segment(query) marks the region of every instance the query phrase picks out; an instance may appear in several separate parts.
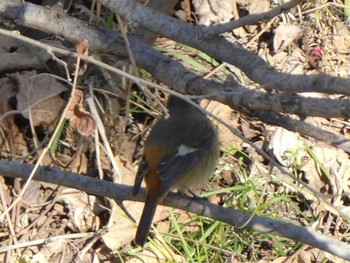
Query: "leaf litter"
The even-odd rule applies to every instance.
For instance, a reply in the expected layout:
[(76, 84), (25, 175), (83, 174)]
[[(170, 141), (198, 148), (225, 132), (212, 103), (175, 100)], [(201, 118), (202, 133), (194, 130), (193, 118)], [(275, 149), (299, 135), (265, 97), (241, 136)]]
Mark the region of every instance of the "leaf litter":
[[(53, 262), (65, 254), (65, 261), (89, 262), (93, 259), (110, 262), (114, 251), (126, 252), (130, 250), (136, 226), (115, 203), (83, 193), (44, 183), (33, 182), (12, 219), (16, 226), (18, 244), (41, 238), (47, 239), (43, 246), (32, 245), (22, 251), (22, 259), (26, 262)], [(52, 130), (66, 103), (67, 86), (45, 72), (44, 65), (52, 57), (39, 51), (35, 51), (10, 38), (0, 36), (0, 71), (10, 72), (0, 77), (0, 116), (12, 112), (1, 123), (0, 143), (1, 147), (1, 157), (14, 159), (25, 156), (27, 162), (35, 162), (35, 154), (28, 156), (35, 149), (30, 130), (30, 118), (41, 140), (45, 140), (44, 134)], [(262, 29), (265, 33), (248, 45), (278, 70), (294, 74), (324, 73), (345, 77), (349, 77), (349, 31), (339, 19), (332, 19), (322, 10), (317, 13), (310, 13), (310, 17), (299, 22), (294, 11), (276, 18), (269, 28), (264, 28), (267, 24), (248, 26), (224, 35), (231, 41), (245, 45)], [(215, 102), (210, 102), (205, 108), (235, 127), (255, 143), (262, 146), (266, 144), (278, 162), (296, 172), (313, 188), (325, 194), (331, 203), (349, 216), (349, 201), (344, 195), (349, 193), (349, 157), (342, 151), (304, 138), (298, 134), (288, 132), (258, 122)], [(119, 109), (110, 111), (104, 120), (108, 135), (114, 146), (115, 156), (123, 175), (122, 183), (132, 184), (136, 166), (132, 161), (139, 143), (134, 139), (147, 129), (153, 121), (137, 120), (136, 115), (125, 116)], [(54, 158), (48, 157), (44, 164), (55, 165), (64, 170), (97, 174), (98, 168), (95, 163), (96, 149), (92, 140), (68, 140), (69, 135), (62, 133)], [(272, 1), (242, 1), (233, 1), (222, 5), (222, 1), (210, 0), (206, 1), (193, 1), (194, 14), (199, 18), (198, 23), (204, 25), (226, 22), (249, 13), (258, 13), (269, 10)], [(346, 238), (347, 222), (332, 212), (313, 196), (280, 182), (283, 176), (276, 173), (277, 178), (271, 181), (267, 191), (278, 192), (284, 188), (299, 199), (305, 198), (312, 209), (303, 211), (316, 219), (325, 234)], [(231, 164), (222, 181), (212, 181), (215, 187), (238, 185), (253, 179), (263, 184), (264, 180), (254, 168), (253, 162), (247, 160), (238, 152), (227, 152), (224, 157), (226, 163)], [(78, 136), (92, 137), (96, 124), (84, 105), (83, 86), (75, 103), (66, 117)], [(288, 259), (292, 262), (305, 262), (325, 260), (341, 262), (322, 251), (305, 246), (291, 257), (274, 257), (275, 252), (261, 248), (258, 262), (283, 262)], [(223, 147), (233, 145), (239, 146), (260, 165), (264, 167), (263, 160), (223, 127), (218, 124)], [(96, 233), (105, 227), (109, 228), (92, 246), (94, 250), (89, 250), (77, 260), (78, 252), (88, 248), (91, 236), (86, 235), (79, 239), (64, 239), (50, 240), (50, 236)], [(169, 255), (159, 254), (159, 250), (152, 247), (137, 256), (149, 262), (158, 262), (170, 257), (183, 262), (183, 256), (177, 253)], [(335, 133), (348, 133), (349, 123), (344, 120), (323, 120), (317, 120), (318, 125)], [(0, 182), (7, 207), (11, 203), (18, 188), (18, 180), (14, 185), (1, 177)], [(282, 204), (277, 217), (295, 218), (302, 223), (309, 223), (295, 212), (286, 204)], [(160, 208), (155, 219), (164, 233), (170, 229), (172, 223), (163, 221), (168, 215), (168, 208)], [(125, 202), (125, 208), (137, 219), (142, 209), (142, 204)], [(103, 147), (99, 156), (104, 171), (112, 169)], [(10, 238), (7, 222), (3, 220), (4, 231), (1, 241), (4, 246)], [(116, 128), (124, 120), (129, 128), (122, 136)], [(242, 165), (252, 172), (247, 179), (240, 171)], [(248, 255), (255, 253), (256, 248), (246, 247), (242, 253)], [(73, 166), (68, 166), (77, 152), (81, 159)], [(102, 96), (96, 98), (103, 107), (108, 107)], [(180, 222), (188, 222), (190, 217), (182, 213)], [(198, 226), (191, 225), (183, 231), (198, 230)], [(86, 144), (86, 150), (78, 152), (79, 144)], [(241, 75), (245, 82), (255, 88), (254, 84)], [(253, 201), (255, 193), (251, 192), (246, 195)], [(267, 214), (275, 209), (273, 205), (265, 210)], [(229, 198), (223, 197), (215, 199), (218, 203)], [(265, 203), (274, 197), (267, 193)], [(135, 258), (129, 257), (129, 262), (140, 262)], [(302, 207), (304, 200), (294, 203)], [(106, 173), (106, 180), (115, 180)], [(160, 38), (158, 44), (167, 43)], [(206, 63), (193, 55), (200, 63)], [(212, 78), (222, 79), (219, 74)], [(107, 122), (107, 118), (112, 119), (114, 123)], [(0, 204), (1, 212), (5, 208)], [(305, 8), (312, 8), (306, 3)], [(308, 116), (308, 121), (315, 121)]]

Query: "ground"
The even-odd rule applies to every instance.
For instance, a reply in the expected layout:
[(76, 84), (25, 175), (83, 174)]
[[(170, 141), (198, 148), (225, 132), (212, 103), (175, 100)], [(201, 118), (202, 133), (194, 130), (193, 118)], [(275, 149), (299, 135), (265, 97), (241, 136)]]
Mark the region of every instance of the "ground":
[[(77, 62), (73, 56), (57, 54), (53, 57), (46, 52), (0, 33), (0, 146), (0, 158), (45, 166), (53, 166), (63, 170), (124, 184), (132, 185), (142, 151), (143, 142), (152, 126), (160, 118), (165, 97), (161, 91), (153, 90), (147, 95), (138, 84), (96, 65), (80, 63), (79, 70), (75, 70)], [(237, 227), (180, 210), (159, 207), (155, 218), (152, 239), (143, 251), (132, 244), (136, 227), (125, 211), (138, 221), (143, 204), (126, 200), (122, 209), (113, 199), (90, 195), (72, 188), (31, 180), (23, 191), (25, 181), (0, 176), (0, 212), (0, 262), (240, 262), (343, 262), (322, 250), (286, 238)], [(309, 137), (267, 124), (214, 101), (202, 101), (201, 106), (239, 131), (250, 143), (243, 141), (221, 124), (213, 120), (218, 129), (221, 143), (221, 156), (215, 173), (206, 186), (201, 189), (194, 189), (195, 193), (215, 204), (253, 214), (311, 227), (319, 233), (349, 243), (349, 190), (350, 166), (348, 153)], [(348, 79), (350, 62), (350, 37), (342, 1), (319, 1), (309, 1), (271, 19), (236, 29), (222, 36), (260, 56), (278, 71), (290, 74), (327, 74)], [(265, 12), (276, 6), (276, 1), (193, 1), (178, 1), (173, 16), (188, 23), (208, 26), (253, 14)], [(247, 78), (245, 73), (233, 66), (213, 59), (202, 52), (163, 37), (157, 37), (154, 44), (156, 49), (180, 62), (188, 69), (208, 79), (224, 82), (231, 79), (253, 90), (264, 90), (259, 85)], [(69, 8), (69, 15), (116, 30), (118, 21), (106, 7), (91, 13), (89, 1), (74, 1)], [(306, 122), (348, 139), (348, 120), (344, 118), (327, 118), (302, 116)], [(23, 35), (50, 45), (71, 48), (73, 44), (35, 30), (17, 27)], [(285, 174), (253, 148), (253, 144), (265, 150), (278, 165), (288, 170), (292, 177)], [(88, 42), (80, 41), (76, 52), (86, 55)], [(141, 69), (137, 72), (142, 79), (157, 82), (150, 74)], [(94, 56), (114, 66), (117, 62), (99, 53)], [(341, 96), (313, 93), (306, 96), (321, 98), (337, 98)], [(0, 27), (10, 30), (15, 26), (3, 19)], [(119, 28), (128, 27), (119, 19)], [(70, 100), (72, 86), (76, 90)], [(323, 194), (324, 199), (317, 198), (317, 193)], [(133, 72), (126, 65), (123, 70)]]

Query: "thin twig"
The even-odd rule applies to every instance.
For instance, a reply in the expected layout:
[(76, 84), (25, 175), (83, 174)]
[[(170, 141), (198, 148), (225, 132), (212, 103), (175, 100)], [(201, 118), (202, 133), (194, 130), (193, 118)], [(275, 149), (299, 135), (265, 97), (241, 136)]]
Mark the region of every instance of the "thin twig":
[(225, 23), (211, 26), (202, 30), (205, 35), (205, 37), (209, 39), (213, 37), (221, 34), (227, 32), (229, 32), (235, 29), (243, 26), (252, 25), (256, 24), (262, 21), (271, 19), (279, 15), (284, 12), (288, 11), (302, 2), (301, 0), (293, 0), (266, 12), (257, 14), (252, 14), (241, 18), (237, 20), (235, 20)]

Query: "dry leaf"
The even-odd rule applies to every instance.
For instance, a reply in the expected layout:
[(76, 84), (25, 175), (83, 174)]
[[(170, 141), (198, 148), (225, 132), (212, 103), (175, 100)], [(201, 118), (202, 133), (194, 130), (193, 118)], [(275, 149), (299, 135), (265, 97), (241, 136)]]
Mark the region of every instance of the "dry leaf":
[[(203, 108), (204, 108), (209, 112), (213, 114), (227, 123), (231, 125), (236, 122), (233, 110), (228, 106), (221, 103), (215, 101), (203, 100), (202, 100), (200, 104)], [(231, 132), (227, 127), (215, 120), (212, 120), (213, 123), (217, 128), (220, 144), (224, 147), (228, 147), (234, 145), (236, 145), (239, 140), (240, 142), (240, 139)]]
[(257, 125), (253, 122), (249, 120), (243, 120), (245, 119), (241, 120), (241, 128), (243, 136), (248, 139), (251, 140), (255, 137), (259, 136), (261, 133), (261, 129), (259, 129), (258, 125)]
[(308, 181), (309, 186), (322, 193), (327, 193), (339, 196), (338, 198), (333, 198), (333, 205), (341, 209), (344, 208), (344, 201), (340, 197), (343, 194), (349, 192), (350, 165), (350, 161), (347, 153), (340, 149), (325, 145), (319, 145), (311, 147), (313, 154), (317, 157), (318, 161), (330, 175), (329, 177), (326, 176), (317, 163), (311, 158), (302, 169), (304, 171), (305, 177)]
[(275, 52), (283, 51), (285, 48), (295, 40), (302, 37), (302, 31), (299, 26), (287, 24), (280, 24), (275, 31), (275, 34), (273, 44)]
[[(136, 232), (136, 228), (135, 226), (120, 208), (119, 206), (113, 206), (111, 215), (109, 219), (108, 226), (109, 224), (108, 232), (103, 234), (102, 238), (107, 247), (114, 251), (118, 250), (126, 244), (130, 243), (134, 238)], [(132, 185), (133, 183), (136, 172), (133, 168), (132, 164), (122, 160), (120, 156), (116, 156), (115, 159), (122, 175), (121, 182), (119, 182), (123, 184)], [(132, 202), (128, 201), (124, 201), (123, 205), (128, 212), (137, 221), (138, 221), (143, 207), (143, 203)], [(114, 182), (119, 178), (115, 177), (113, 178)]]
[(183, 255), (176, 255), (173, 251), (173, 250), (168, 247), (166, 247), (161, 243), (157, 241), (159, 240), (155, 240), (156, 244), (157, 245), (152, 245), (136, 254), (136, 256), (132, 259), (127, 262), (130, 263), (143, 263), (148, 262), (146, 263), (172, 262), (187, 262)]
[(89, 44), (88, 40), (84, 39), (83, 40), (79, 42), (76, 46), (77, 53), (81, 55), (88, 55), (89, 53)]
[(78, 229), (81, 232), (93, 231), (99, 229), (100, 225), (99, 217), (97, 216), (102, 210), (102, 205), (99, 199), (94, 196), (87, 195), (86, 193), (81, 192), (74, 189), (65, 189), (59, 197), (58, 200), (66, 204), (69, 210), (68, 215), (74, 224), (74, 225), (70, 227)]
[(51, 257), (55, 255), (63, 252), (68, 244), (68, 241), (69, 240), (61, 238), (63, 239), (48, 240), (43, 246), (40, 250), (40, 251), (45, 258), (53, 258)]
[(270, 5), (270, 1), (266, 0), (261, 0), (257, 1), (250, 1), (250, 4), (245, 8), (248, 10), (249, 14), (258, 14), (269, 11), (271, 9)]
[[(78, 43), (76, 47), (77, 53), (81, 55), (85, 55), (88, 56), (89, 54), (89, 44), (88, 40), (84, 39)], [(81, 60), (80, 63), (80, 67), (78, 71), (78, 75), (81, 76), (84, 74), (87, 68), (87, 63), (85, 61)]]
[(336, 26), (333, 28), (334, 32), (334, 34), (332, 34), (332, 43), (335, 48), (336, 46), (337, 51), (344, 54), (348, 54), (348, 53), (350, 49), (350, 33), (348, 27), (342, 23), (335, 23)]
[(308, 155), (304, 149), (304, 143), (299, 137), (296, 133), (287, 130), (280, 127), (278, 127), (275, 132), (272, 136), (268, 146), (269, 150), (271, 150), (273, 154), (281, 165), (288, 167), (295, 165), (299, 167), (303, 164), (305, 159)]
[[(77, 43), (76, 48), (78, 54), (83, 55), (89, 55), (89, 42), (85, 39)], [(76, 66), (77, 58), (73, 57), (70, 57), (67, 62), (70, 73), (74, 76), (76, 70)], [(87, 68), (87, 64), (85, 61), (81, 60), (80, 61), (80, 67), (78, 70), (78, 76), (80, 76), (84, 74)]]
[[(108, 231), (102, 234), (102, 239), (106, 246), (113, 251), (117, 251), (122, 247), (131, 242), (134, 238), (136, 231), (135, 225), (131, 221), (120, 208), (119, 206), (115, 205), (112, 209), (111, 215), (109, 219), (108, 226), (109, 224)], [(138, 208), (141, 209), (141, 203), (137, 203), (128, 201), (124, 201), (123, 205), (132, 216), (135, 214), (136, 207), (140, 207)]]
[(94, 131), (96, 128), (96, 122), (95, 120), (90, 113), (83, 108), (83, 103), (84, 95), (82, 91), (77, 89), (74, 94), (70, 105), (69, 106), (65, 117), (69, 120), (70, 120), (70, 125), (75, 129), (82, 135), (87, 137), (91, 135)]
[(30, 72), (24, 72), (21, 74), (17, 73), (8, 75), (11, 79), (17, 82), (19, 91), (16, 96), (17, 100), (17, 108), (25, 118), (29, 119), (29, 110), (30, 108), (34, 127), (42, 123), (51, 124), (56, 119), (62, 108), (64, 102), (58, 95), (68, 89), (54, 78), (48, 75), (36, 75), (35, 71)]
[(192, 3), (195, 9), (195, 13), (199, 18), (198, 24), (209, 26), (212, 24), (215, 24), (229, 21), (233, 18), (233, 14), (234, 2), (232, 1), (210, 0), (206, 1), (200, 0), (193, 0)]
[[(113, 206), (113, 211), (109, 220), (108, 225), (109, 225), (108, 232), (102, 235), (102, 238), (105, 244), (113, 251), (118, 250), (122, 247), (131, 242), (134, 238), (136, 231), (136, 227), (119, 207), (120, 206)], [(123, 176), (120, 183), (129, 185), (133, 184), (136, 172), (133, 168), (132, 164), (122, 160), (120, 156), (116, 156), (116, 161), (121, 172)], [(124, 207), (133, 218), (137, 221), (138, 223), (144, 206), (144, 203), (134, 202), (128, 201), (124, 201), (123, 204)], [(159, 206), (158, 205), (153, 221), (155, 223), (168, 217), (169, 213), (169, 207)], [(115, 177), (113, 181), (117, 180)]]
[[(4, 118), (0, 124), (0, 126), (3, 130), (8, 131), (0, 134), (0, 140), (1, 150), (2, 157), (9, 157), (13, 154), (17, 154), (17, 144), (13, 144), (10, 142), (14, 142), (14, 138), (18, 135), (18, 129), (16, 125), (14, 125), (14, 115), (12, 114)], [(0, 79), (0, 116), (14, 109), (10, 105), (11, 98), (15, 97), (17, 91), (15, 86), (8, 77)], [(13, 149), (8, 145), (12, 144)], [(9, 144), (5, 142), (9, 140)], [(22, 141), (19, 141), (20, 146)], [(25, 147), (26, 151), (27, 153), (27, 147)], [(6, 132), (9, 135), (6, 136)]]
[[(65, 104), (64, 100), (58, 96), (53, 96), (55, 97), (52, 97), (37, 103), (36, 105), (30, 108), (30, 109), (32, 113), (33, 125), (37, 126), (44, 123), (49, 125), (55, 121), (59, 115)], [(29, 119), (29, 111), (25, 111), (21, 113), (25, 117)]]

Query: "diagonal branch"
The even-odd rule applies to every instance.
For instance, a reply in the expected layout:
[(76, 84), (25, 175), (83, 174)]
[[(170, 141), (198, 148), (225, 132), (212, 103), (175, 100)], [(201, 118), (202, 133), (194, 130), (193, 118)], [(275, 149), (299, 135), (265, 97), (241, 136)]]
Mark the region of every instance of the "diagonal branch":
[[(221, 61), (225, 61), (240, 68), (249, 78), (256, 82), (261, 84), (264, 88), (272, 88), (290, 93), (307, 92), (321, 92), (329, 94), (339, 94), (350, 95), (350, 80), (338, 77), (329, 76), (325, 74), (311, 75), (291, 75), (278, 72), (257, 55), (246, 50), (237, 45), (231, 43), (220, 37), (214, 37), (209, 40), (202, 35), (200, 27), (191, 26), (185, 23), (143, 6), (131, 0), (101, 0), (107, 7), (124, 17), (126, 17), (130, 24), (135, 23), (141, 25), (147, 29), (198, 49)], [(126, 58), (126, 51), (121, 37), (115, 32), (94, 26), (80, 20), (72, 18), (61, 12), (47, 8), (42, 8), (27, 2), (23, 3), (19, 0), (2, 0), (0, 3), (0, 14), (7, 19), (16, 20), (17, 23), (57, 35), (63, 36), (74, 43), (78, 42), (82, 39), (87, 38), (91, 44), (91, 49), (97, 51), (102, 51), (121, 56)], [(135, 55), (136, 64), (147, 64), (145, 56), (139, 56)], [(130, 42), (137, 46), (138, 38), (134, 36), (130, 36)], [(152, 73), (152, 70), (144, 68)]]
[(278, 72), (269, 65), (261, 58), (255, 54), (246, 50), (239, 46), (228, 41), (223, 38), (218, 36), (207, 39), (202, 32), (202, 27), (195, 27), (146, 7), (133, 0), (101, 0), (102, 4), (126, 19), (128, 23), (138, 25), (158, 34), (198, 49), (220, 61), (224, 61), (239, 68), (252, 80), (260, 84), (265, 88), (271, 88), (289, 93), (308, 92), (320, 92), (329, 94), (333, 94), (337, 93), (346, 95), (350, 95), (350, 79), (329, 76), (324, 74), (312, 75), (292, 75)]
[[(310, 227), (304, 227), (274, 219), (261, 217), (256, 215), (249, 221), (251, 215), (236, 210), (232, 208), (225, 208), (211, 203), (204, 199), (192, 198), (171, 192), (161, 204), (184, 210), (218, 220), (237, 227), (246, 224), (246, 228), (264, 233), (274, 234), (294, 240), (320, 249), (342, 258), (346, 259), (350, 259), (350, 246), (331, 237), (326, 236), (316, 232)], [(62, 171), (56, 168), (48, 167), (40, 167), (35, 174), (33, 179), (65, 186), (81, 190), (93, 195), (109, 197), (119, 201), (129, 200), (134, 201), (145, 201), (145, 192), (144, 188), (138, 196), (132, 196), (132, 186), (117, 184), (69, 172)], [(4, 160), (0, 160), (0, 174), (7, 177), (27, 179), (33, 168), (33, 165)]]
[[(291, 113), (303, 116), (348, 117), (349, 100), (345, 100), (304, 98), (296, 95), (264, 93), (248, 89), (236, 83), (228, 83), (222, 84), (211, 80), (207, 80), (200, 76), (187, 70), (178, 62), (145, 45), (135, 36), (130, 36), (130, 42), (137, 64), (152, 73), (154, 77), (169, 85), (174, 89), (186, 94), (203, 95), (214, 99), (235, 108), (260, 119), (269, 123), (289, 129), (339, 147), (350, 153), (350, 141), (344, 137), (334, 135), (330, 137), (329, 133), (311, 125), (304, 124), (300, 121), (295, 121), (288, 117), (269, 118), (263, 115), (262, 112), (276, 111), (286, 113)], [(25, 25), (51, 33), (59, 34), (69, 41), (78, 42), (82, 39), (88, 39), (91, 47), (95, 50), (114, 53), (126, 58), (126, 50), (123, 45), (123, 41), (116, 32), (93, 26), (69, 16), (57, 17), (57, 13), (51, 11), (47, 8), (43, 8), (29, 3), (21, 4), (14, 1), (6, 2), (0, 2), (0, 14), (10, 19), (18, 21)], [(296, 82), (301, 82), (306, 76), (292, 76)], [(89, 57), (84, 59), (96, 65), (97, 61)], [(16, 34), (6, 34), (22, 39)]]

